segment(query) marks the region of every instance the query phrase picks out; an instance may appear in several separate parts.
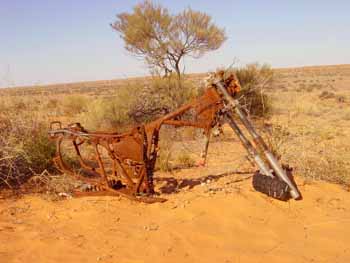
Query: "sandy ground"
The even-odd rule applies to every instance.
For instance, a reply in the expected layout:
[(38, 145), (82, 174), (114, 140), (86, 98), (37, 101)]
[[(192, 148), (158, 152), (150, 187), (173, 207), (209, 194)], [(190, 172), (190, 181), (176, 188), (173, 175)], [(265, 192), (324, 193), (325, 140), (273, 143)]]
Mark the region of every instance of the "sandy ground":
[[(234, 171), (229, 161), (230, 157), (243, 151), (240, 147), (227, 147), (224, 151), (221, 143), (212, 143), (208, 167), (184, 169), (169, 173), (157, 173), (157, 187), (169, 201), (164, 203), (144, 204), (116, 197), (94, 197), (76, 198), (54, 202), (46, 200), (43, 196), (27, 196), (18, 200), (0, 200), (0, 263), (33, 262), (37, 263), (58, 262), (208, 262), (350, 262), (350, 193), (339, 186), (322, 182), (306, 182), (297, 177), (297, 181), (305, 200), (284, 202), (273, 200), (253, 190), (249, 170), (243, 163), (240, 171)], [(237, 142), (226, 142), (226, 146), (233, 146)], [(215, 151), (215, 162), (211, 160)]]

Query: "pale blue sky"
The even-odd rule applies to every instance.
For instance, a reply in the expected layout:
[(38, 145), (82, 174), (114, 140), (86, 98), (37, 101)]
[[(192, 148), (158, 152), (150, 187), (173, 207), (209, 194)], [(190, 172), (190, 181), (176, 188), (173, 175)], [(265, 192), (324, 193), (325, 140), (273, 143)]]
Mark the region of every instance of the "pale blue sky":
[[(128, 11), (139, 1), (98, 0), (0, 0), (0, 86), (28, 85), (91, 80), (111, 79), (147, 75), (148, 71), (145, 65), (125, 51), (123, 43), (109, 25), (114, 20), (117, 13)], [(283, 0), (204, 0), (160, 0), (156, 1), (169, 8), (170, 12), (177, 12), (187, 7), (209, 13), (219, 26), (225, 27), (228, 39), (220, 50), (211, 53), (199, 60), (186, 60), (186, 72), (207, 72), (221, 66), (229, 66), (236, 58), (242, 64), (258, 61), (268, 63), (275, 67), (282, 67), (327, 64), (343, 64), (350, 63), (350, 0)]]

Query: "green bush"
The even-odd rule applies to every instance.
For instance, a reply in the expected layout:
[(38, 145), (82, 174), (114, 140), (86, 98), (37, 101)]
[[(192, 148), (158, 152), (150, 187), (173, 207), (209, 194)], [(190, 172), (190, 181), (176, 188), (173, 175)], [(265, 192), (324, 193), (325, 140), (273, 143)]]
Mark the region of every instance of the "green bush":
[(271, 112), (271, 103), (265, 91), (273, 86), (274, 78), (274, 73), (270, 66), (266, 65), (255, 64), (251, 64), (244, 67), (233, 69), (241, 85), (242, 89), (238, 96), (240, 102), (244, 105), (248, 112), (250, 116), (255, 117), (263, 117), (268, 116)]
[(135, 124), (148, 122), (162, 116), (167, 113), (172, 111), (196, 96), (197, 92), (193, 85), (186, 81), (180, 81), (173, 77), (167, 78), (153, 78), (148, 84), (143, 86), (139, 85), (128, 85), (117, 89), (116, 93), (113, 97), (105, 98), (100, 98), (92, 102), (87, 109), (81, 116), (83, 122), (87, 129), (100, 130), (104, 129), (109, 130), (123, 130), (127, 127)]
[(107, 98), (99, 98), (92, 102), (90, 104), (86, 111), (87, 112), (82, 113), (81, 117), (85, 127), (89, 130), (119, 130), (126, 126), (132, 124), (132, 120), (129, 116), (130, 109), (132, 108), (135, 103), (137, 94), (137, 87), (129, 85), (119, 88), (116, 93), (115, 96)]
[(2, 125), (0, 125), (0, 189), (4, 187), (11, 188), (17, 188), (21, 186), (29, 179), (36, 174), (40, 174), (45, 171), (50, 171), (55, 170), (52, 159), (55, 153), (55, 144), (48, 139), (47, 130), (43, 124), (37, 121), (32, 119), (28, 116), (5, 116), (0, 116)]
[(139, 96), (137, 97), (133, 106), (130, 110), (129, 115), (135, 122), (146, 122), (157, 118), (176, 109), (198, 95), (198, 90), (192, 83), (184, 79), (178, 80), (178, 78), (174, 76), (164, 78), (155, 77), (149, 84), (139, 89)]
[(40, 123), (37, 127), (33, 126), (26, 137), (23, 141), (23, 153), (26, 160), (29, 166), (34, 173), (40, 174), (45, 170), (52, 171), (54, 168), (52, 159), (56, 151), (56, 147), (54, 142), (50, 140), (48, 136), (48, 132), (47, 128)]

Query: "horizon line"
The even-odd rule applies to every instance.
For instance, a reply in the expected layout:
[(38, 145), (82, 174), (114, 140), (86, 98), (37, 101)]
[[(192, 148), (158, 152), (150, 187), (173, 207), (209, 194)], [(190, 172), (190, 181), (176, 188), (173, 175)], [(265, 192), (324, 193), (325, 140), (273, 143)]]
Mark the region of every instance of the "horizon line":
[[(130, 79), (149, 78), (154, 77), (150, 74), (141, 75), (130, 77), (123, 77), (110, 79), (88, 80), (83, 80), (67, 82), (57, 82), (40, 84), (32, 85), (19, 85), (0, 87), (0, 89), (26, 88), (42, 88), (54, 86), (73, 85), (81, 84), (86, 83), (92, 83), (96, 82), (111, 81), (126, 80)], [(333, 67), (350, 66), (350, 63), (345, 63), (340, 64), (318, 64), (310, 65), (296, 66), (270, 67), (274, 70), (293, 69), (299, 69), (312, 68)], [(209, 71), (205, 72), (200, 72), (184, 73), (184, 75), (199, 74), (205, 74), (211, 72)], [(262, 65), (265, 64), (269, 64), (267, 63), (261, 63), (257, 62), (257, 63)], [(252, 64), (256, 64), (254, 63), (249, 63), (246, 65)], [(240, 67), (242, 66), (237, 66)]]

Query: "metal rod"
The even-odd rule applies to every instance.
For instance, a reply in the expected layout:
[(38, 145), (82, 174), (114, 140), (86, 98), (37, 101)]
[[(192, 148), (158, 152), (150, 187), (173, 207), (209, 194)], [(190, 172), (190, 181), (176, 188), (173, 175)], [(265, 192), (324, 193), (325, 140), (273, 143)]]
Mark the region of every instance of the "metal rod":
[(201, 157), (202, 159), (200, 165), (201, 165), (205, 166), (206, 164), (208, 152), (209, 145), (210, 141), (210, 136), (211, 138), (210, 130), (205, 136), (205, 140), (204, 147), (203, 151), (201, 153)]
[(226, 114), (226, 118), (227, 122), (236, 134), (247, 151), (249, 155), (253, 158), (255, 162), (263, 174), (272, 177), (274, 177), (269, 168), (260, 156), (258, 152), (253, 145), (246, 137), (243, 133), (230, 114)]
[(244, 125), (253, 138), (254, 141), (258, 147), (262, 148), (263, 152), (266, 157), (272, 168), (275, 172), (277, 176), (287, 184), (290, 188), (290, 195), (295, 199), (299, 199), (301, 196), (298, 190), (287, 175), (283, 169), (279, 164), (277, 160), (270, 151), (262, 138), (257, 132), (242, 110), (239, 101), (235, 99), (229, 94), (224, 86), (221, 81), (216, 81), (215, 85), (224, 96), (224, 97), (229, 104), (233, 108)]

